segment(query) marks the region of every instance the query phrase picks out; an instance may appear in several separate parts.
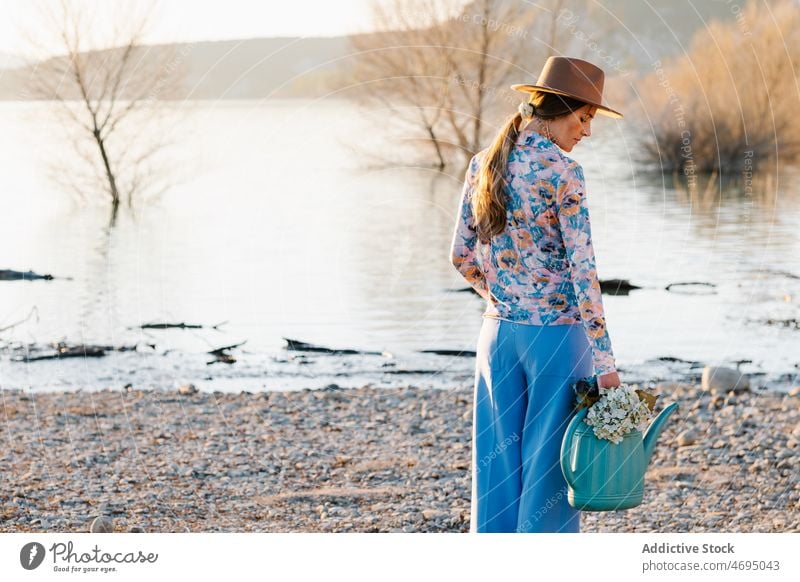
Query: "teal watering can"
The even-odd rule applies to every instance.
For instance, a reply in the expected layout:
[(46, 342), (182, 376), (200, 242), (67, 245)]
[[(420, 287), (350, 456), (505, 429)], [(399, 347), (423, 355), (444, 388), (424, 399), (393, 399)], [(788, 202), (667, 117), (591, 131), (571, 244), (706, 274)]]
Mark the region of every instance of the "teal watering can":
[(582, 408), (571, 421), (562, 440), (561, 453), (561, 468), (568, 486), (568, 502), (576, 509), (588, 511), (606, 511), (633, 508), (643, 501), (644, 476), (658, 437), (670, 415), (678, 408), (677, 402), (666, 406), (653, 421), (644, 434), (637, 430), (632, 431), (624, 436), (619, 444), (595, 437), (592, 427), (583, 422), (589, 409)]

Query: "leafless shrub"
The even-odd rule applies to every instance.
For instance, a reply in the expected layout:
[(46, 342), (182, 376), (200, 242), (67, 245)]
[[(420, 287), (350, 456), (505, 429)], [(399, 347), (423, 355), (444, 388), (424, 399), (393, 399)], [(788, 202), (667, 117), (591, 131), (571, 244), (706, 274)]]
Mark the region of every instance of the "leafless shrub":
[(690, 178), (703, 171), (729, 176), (751, 172), (772, 161), (795, 162), (800, 156), (800, 118), (796, 113), (800, 98), (795, 69), (800, 55), (800, 12), (791, 0), (779, 0), (768, 3), (752, 1), (736, 12), (736, 19), (730, 23), (713, 22), (696, 35), (688, 54), (667, 63), (653, 62), (653, 73), (642, 81), (640, 89), (656, 139), (643, 144), (645, 158), (668, 171), (682, 172)]

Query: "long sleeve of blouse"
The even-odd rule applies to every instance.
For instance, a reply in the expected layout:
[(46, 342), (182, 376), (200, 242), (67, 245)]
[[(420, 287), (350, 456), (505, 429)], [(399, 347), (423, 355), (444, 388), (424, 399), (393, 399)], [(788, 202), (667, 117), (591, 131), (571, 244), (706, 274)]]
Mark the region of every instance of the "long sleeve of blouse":
[(473, 158), (468, 168), (462, 190), (457, 220), (451, 246), (451, 262), (463, 277), (481, 297), (488, 301), (489, 297), (488, 287), (481, 264), (476, 253), (477, 234), (471, 204), (471, 197), (477, 172), (477, 158)]
[(464, 278), (488, 303), (483, 316), (536, 325), (583, 324), (591, 347), (594, 372), (600, 376), (617, 370), (606, 324), (592, 241), (583, 170), (578, 163), (563, 155), (552, 142), (533, 133), (511, 150), (506, 171), (507, 219), (505, 230), (486, 243), (478, 241), (471, 203), (478, 169), (484, 152), (480, 152), (471, 160), (464, 183), (451, 249), (451, 261)]
[(615, 363), (610, 338), (606, 327), (602, 297), (592, 240), (588, 207), (586, 202), (584, 173), (581, 166), (576, 162), (572, 162), (560, 177), (557, 193), (558, 220), (570, 267), (570, 274), (581, 318), (592, 348), (592, 357), (596, 375), (601, 375), (616, 371)]

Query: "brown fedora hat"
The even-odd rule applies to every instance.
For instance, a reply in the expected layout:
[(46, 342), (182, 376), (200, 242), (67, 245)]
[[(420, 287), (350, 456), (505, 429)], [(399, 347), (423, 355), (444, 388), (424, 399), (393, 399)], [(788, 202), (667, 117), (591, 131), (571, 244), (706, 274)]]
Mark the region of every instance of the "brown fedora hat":
[(535, 85), (517, 84), (511, 86), (513, 90), (530, 93), (536, 91), (551, 93), (573, 98), (597, 107), (598, 112), (607, 116), (615, 118), (623, 118), (622, 114), (601, 103), (604, 84), (604, 73), (602, 69), (584, 60), (568, 57), (550, 56), (546, 62)]

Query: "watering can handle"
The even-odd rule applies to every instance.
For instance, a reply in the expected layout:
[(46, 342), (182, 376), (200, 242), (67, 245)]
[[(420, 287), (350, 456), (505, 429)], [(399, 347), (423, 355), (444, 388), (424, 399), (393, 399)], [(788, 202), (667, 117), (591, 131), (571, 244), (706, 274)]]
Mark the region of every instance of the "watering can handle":
[(579, 425), (583, 420), (588, 412), (588, 408), (583, 408), (576, 414), (570, 422), (563, 437), (561, 447), (561, 466), (565, 479), (570, 487), (574, 487), (574, 474), (569, 462), (569, 456), (571, 448), (571, 444), (574, 433)]

